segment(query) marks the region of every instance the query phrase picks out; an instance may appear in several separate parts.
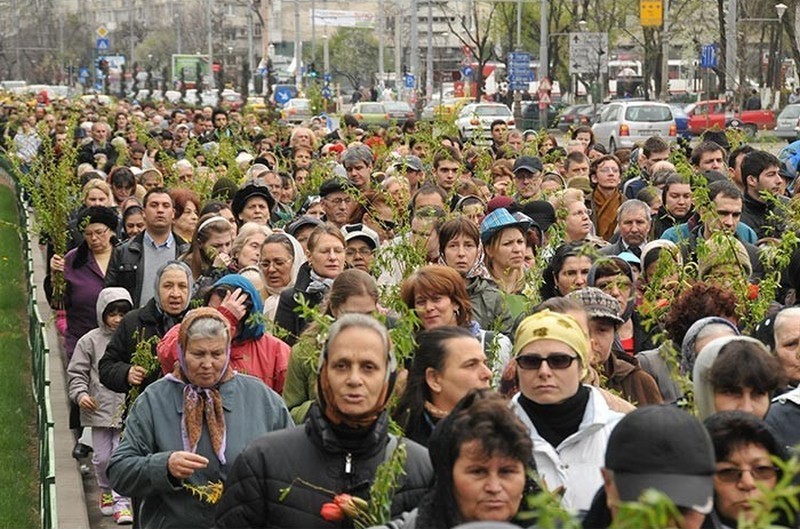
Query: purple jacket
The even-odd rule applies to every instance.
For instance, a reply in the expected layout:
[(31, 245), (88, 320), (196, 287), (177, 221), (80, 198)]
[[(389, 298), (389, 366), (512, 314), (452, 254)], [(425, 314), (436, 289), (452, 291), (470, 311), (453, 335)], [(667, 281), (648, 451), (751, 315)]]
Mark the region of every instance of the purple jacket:
[(77, 342), (83, 335), (98, 327), (97, 322), (96, 303), (100, 292), (104, 287), (105, 276), (87, 246), (83, 244), (68, 252), (65, 257), (64, 276), (67, 284), (65, 302), (67, 325), (65, 340), (65, 351), (69, 361)]

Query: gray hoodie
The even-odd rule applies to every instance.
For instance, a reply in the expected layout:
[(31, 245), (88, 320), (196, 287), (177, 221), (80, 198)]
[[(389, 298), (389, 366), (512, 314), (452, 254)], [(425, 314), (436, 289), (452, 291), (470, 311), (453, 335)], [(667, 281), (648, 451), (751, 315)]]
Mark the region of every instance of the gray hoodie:
[(113, 392), (101, 384), (98, 371), (99, 360), (104, 354), (108, 343), (113, 335), (113, 331), (104, 322), (103, 313), (108, 305), (116, 301), (126, 300), (132, 305), (131, 295), (124, 287), (107, 287), (100, 292), (96, 304), (98, 327), (81, 337), (77, 343), (67, 370), (68, 376), (68, 397), (77, 404), (82, 396), (87, 394), (95, 399), (98, 405), (98, 411), (92, 411), (81, 408), (80, 413), (82, 426), (121, 428), (122, 423), (122, 407), (125, 397), (123, 393)]

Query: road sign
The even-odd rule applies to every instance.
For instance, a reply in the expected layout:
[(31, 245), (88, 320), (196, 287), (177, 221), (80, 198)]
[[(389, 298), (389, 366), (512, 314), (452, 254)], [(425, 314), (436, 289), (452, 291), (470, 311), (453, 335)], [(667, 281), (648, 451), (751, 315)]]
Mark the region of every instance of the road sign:
[(570, 34), (569, 74), (600, 74), (608, 72), (608, 33), (589, 33), (579, 32)]
[(286, 86), (282, 86), (277, 88), (274, 94), (275, 101), (282, 105), (288, 102), (292, 97), (292, 92), (290, 87)]
[(545, 92), (549, 92), (552, 88), (552, 86), (551, 82), (549, 78), (545, 78), (540, 81), (540, 82), (538, 86), (538, 91), (541, 93)]
[(89, 69), (85, 67), (81, 67), (79, 70), (78, 77), (82, 79), (88, 78), (90, 74)]
[(462, 73), (464, 77), (469, 77), (473, 74), (474, 70), (471, 66), (464, 66), (462, 70)]
[(109, 39), (104, 37), (101, 37), (96, 40), (96, 49), (99, 51), (104, 51), (109, 49), (110, 45)]
[(329, 73), (325, 73), (323, 76), (323, 81), (326, 83), (330, 83), (332, 80), (332, 75)]
[(508, 72), (509, 88), (512, 90), (520, 90), (527, 91), (529, 87), (529, 83), (532, 78), (532, 71), (530, 66), (531, 58), (531, 54), (527, 52), (511, 52), (509, 55), (509, 65)]
[(701, 51), (700, 66), (706, 68), (717, 68), (717, 48), (716, 44), (711, 43), (713, 44), (703, 45)]
[(644, 27), (658, 27), (662, 26), (663, 20), (663, 5), (662, 0), (640, 0), (640, 24)]
[(100, 25), (96, 30), (96, 33), (99, 38), (106, 38), (108, 34), (108, 30), (107, 29), (104, 25)]
[(412, 74), (406, 74), (405, 77), (405, 88), (410, 89), (416, 88), (415, 87), (416, 83), (415, 82), (415, 76)]
[(321, 91), (321, 95), (326, 99), (330, 99), (332, 95), (331, 89), (329, 87), (325, 86), (326, 87), (323, 87)]

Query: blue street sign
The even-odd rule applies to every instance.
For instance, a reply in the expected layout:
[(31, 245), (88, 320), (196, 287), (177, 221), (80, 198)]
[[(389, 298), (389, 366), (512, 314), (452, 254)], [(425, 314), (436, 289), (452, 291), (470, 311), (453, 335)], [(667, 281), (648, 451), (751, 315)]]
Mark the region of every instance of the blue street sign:
[(533, 76), (530, 66), (531, 58), (531, 54), (527, 52), (511, 52), (509, 55), (508, 80), (510, 89), (527, 91), (529, 88), (529, 84), (532, 80)]
[(409, 89), (413, 89), (415, 86), (415, 76), (411, 74), (406, 74), (405, 79), (405, 87)]
[(325, 73), (323, 77), (324, 82), (326, 83), (330, 83), (332, 79), (332, 75), (329, 73)]
[(99, 50), (108, 50), (110, 46), (110, 43), (108, 38), (103, 37), (99, 37), (96, 42), (96, 49)]
[(82, 66), (79, 70), (78, 76), (83, 79), (88, 78), (90, 74), (89, 69)]
[(283, 86), (285, 87), (280, 87), (276, 89), (274, 96), (276, 102), (282, 105), (288, 102), (292, 97), (292, 92), (290, 88)]
[(718, 63), (717, 60), (717, 48), (716, 44), (703, 45), (701, 51), (700, 66), (706, 68), (716, 68)]
[(332, 93), (329, 87), (326, 86), (322, 88), (321, 93), (324, 99), (330, 99), (332, 95)]
[(465, 66), (462, 70), (462, 73), (464, 77), (470, 77), (473, 73), (473, 68), (469, 66)]
[(103, 88), (103, 83), (102, 81), (99, 81), (95, 82), (94, 88), (97, 90), (102, 90)]

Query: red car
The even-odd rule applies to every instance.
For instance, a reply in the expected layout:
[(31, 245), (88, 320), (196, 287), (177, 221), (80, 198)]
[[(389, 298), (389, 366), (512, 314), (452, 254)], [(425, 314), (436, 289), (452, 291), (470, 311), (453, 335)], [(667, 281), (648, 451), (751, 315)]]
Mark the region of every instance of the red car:
[(753, 110), (735, 111), (731, 108), (726, 107), (726, 100), (711, 100), (709, 101), (701, 101), (687, 106), (685, 110), (689, 118), (688, 127), (690, 134), (697, 135), (710, 128), (717, 128), (722, 129), (731, 124), (732, 120), (737, 120), (748, 135), (754, 136), (758, 130), (770, 130), (776, 128), (776, 116), (772, 110)]

